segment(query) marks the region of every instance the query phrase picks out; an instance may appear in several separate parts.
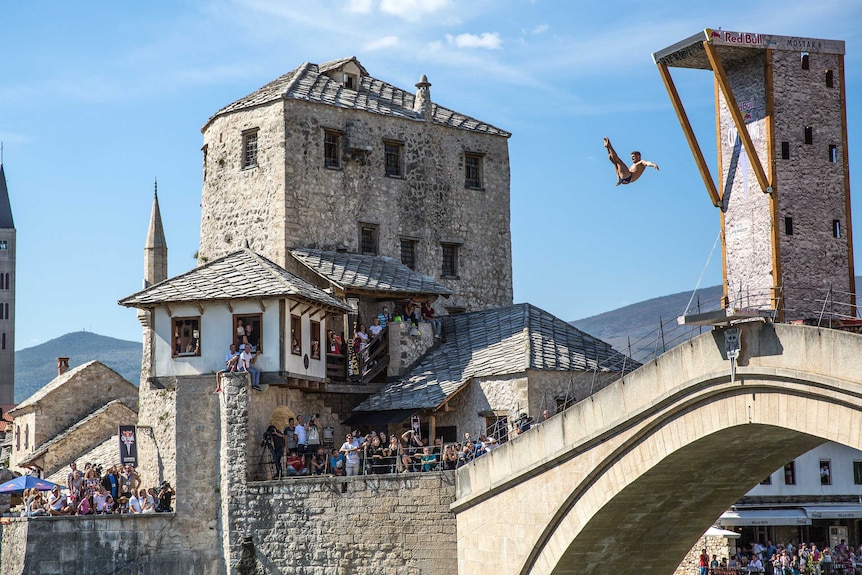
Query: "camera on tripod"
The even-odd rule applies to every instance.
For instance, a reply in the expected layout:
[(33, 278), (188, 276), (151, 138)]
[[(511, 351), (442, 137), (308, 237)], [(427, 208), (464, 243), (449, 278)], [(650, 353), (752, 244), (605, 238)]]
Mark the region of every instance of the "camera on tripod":
[(269, 429), (264, 432), (261, 443), (261, 448), (266, 447), (272, 449), (274, 449), (273, 435)]

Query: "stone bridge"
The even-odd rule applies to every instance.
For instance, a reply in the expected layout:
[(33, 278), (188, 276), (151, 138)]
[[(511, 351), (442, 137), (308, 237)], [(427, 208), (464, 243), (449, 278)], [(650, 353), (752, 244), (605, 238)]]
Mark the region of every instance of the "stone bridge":
[(457, 472), (456, 500), (452, 507), (457, 517), (458, 573), (473, 575), (616, 574), (630, 572), (669, 575), (718, 516), (771, 472), (827, 440), (862, 450), (862, 336), (828, 329), (786, 324), (750, 323), (741, 325), (742, 346), (734, 383), (721, 329), (704, 334), (680, 346)]

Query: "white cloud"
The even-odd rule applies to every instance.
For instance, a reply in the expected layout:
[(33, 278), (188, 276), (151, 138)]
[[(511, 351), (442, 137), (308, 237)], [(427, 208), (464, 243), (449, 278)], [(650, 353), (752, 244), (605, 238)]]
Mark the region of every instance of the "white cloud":
[(497, 32), (494, 33), (483, 33), (480, 35), (469, 34), (465, 33), (454, 36), (450, 34), (446, 35), (447, 42), (459, 48), (472, 48), (501, 49), (502, 41)]
[(367, 51), (372, 51), (395, 47), (399, 44), (399, 37), (389, 35), (367, 43), (362, 48)]
[(540, 34), (547, 31), (549, 29), (549, 25), (545, 24), (541, 24), (532, 30), (533, 35), (534, 34)]
[(413, 22), (420, 20), (423, 16), (435, 13), (447, 8), (450, 4), (450, 0), (382, 0), (380, 10), (385, 13)]
[(370, 13), (372, 8), (372, 0), (349, 0), (347, 8), (347, 11), (351, 13)]

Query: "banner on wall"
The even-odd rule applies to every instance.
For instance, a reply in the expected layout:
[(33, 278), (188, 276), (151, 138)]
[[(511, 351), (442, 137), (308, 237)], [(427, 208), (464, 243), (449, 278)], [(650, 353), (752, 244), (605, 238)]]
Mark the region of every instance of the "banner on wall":
[(138, 467), (136, 426), (122, 426), (118, 426), (120, 461), (123, 466), (130, 465)]

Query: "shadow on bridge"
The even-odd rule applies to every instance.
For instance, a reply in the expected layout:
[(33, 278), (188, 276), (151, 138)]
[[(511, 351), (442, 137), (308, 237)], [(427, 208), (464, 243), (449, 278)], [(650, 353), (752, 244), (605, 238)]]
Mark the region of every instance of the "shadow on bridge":
[(458, 471), (455, 510), (457, 516), (459, 573), (505, 575), (585, 574), (639, 572), (671, 575), (695, 542), (720, 514), (774, 470), (827, 440), (862, 450), (862, 335), (798, 325), (751, 323), (741, 325), (742, 347), (735, 383), (731, 379), (721, 330), (712, 331), (678, 347), (525, 434)]

